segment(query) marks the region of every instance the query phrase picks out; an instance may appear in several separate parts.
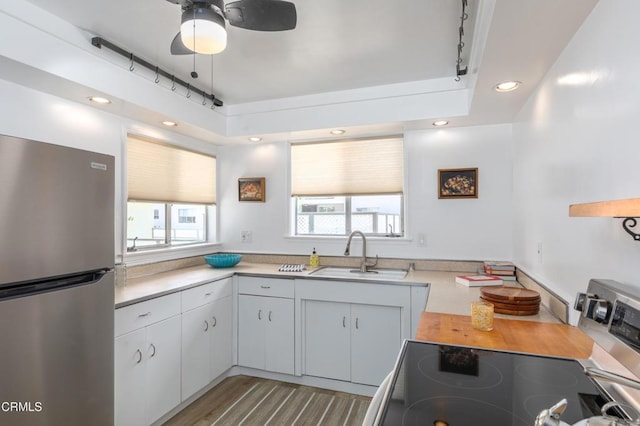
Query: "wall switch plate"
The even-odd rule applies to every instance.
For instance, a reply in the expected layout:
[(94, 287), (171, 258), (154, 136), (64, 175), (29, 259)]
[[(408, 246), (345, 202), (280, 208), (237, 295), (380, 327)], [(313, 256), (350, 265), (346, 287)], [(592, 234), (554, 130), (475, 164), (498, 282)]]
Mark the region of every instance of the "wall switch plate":
[(246, 231), (241, 231), (241, 242), (246, 243), (250, 243), (252, 240), (252, 232), (248, 230), (244, 230)]

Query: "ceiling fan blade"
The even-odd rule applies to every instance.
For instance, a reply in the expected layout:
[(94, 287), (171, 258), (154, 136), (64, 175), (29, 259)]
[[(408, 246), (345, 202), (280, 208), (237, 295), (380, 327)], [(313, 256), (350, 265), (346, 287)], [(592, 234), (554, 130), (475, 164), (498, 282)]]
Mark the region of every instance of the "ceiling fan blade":
[(225, 16), (228, 20), (230, 25), (246, 29), (261, 31), (281, 31), (294, 29), (296, 27), (297, 17), (296, 9), (293, 3), (281, 0), (240, 0), (225, 4)]
[(178, 33), (174, 38), (171, 44), (170, 48), (171, 54), (176, 55), (184, 55), (193, 54), (194, 52), (190, 50), (182, 43), (180, 31)]

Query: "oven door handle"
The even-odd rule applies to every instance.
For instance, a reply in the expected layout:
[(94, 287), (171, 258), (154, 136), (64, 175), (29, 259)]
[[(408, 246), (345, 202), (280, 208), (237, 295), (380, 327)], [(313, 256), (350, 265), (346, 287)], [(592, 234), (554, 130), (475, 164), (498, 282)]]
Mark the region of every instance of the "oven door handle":
[(599, 378), (636, 389), (640, 390), (640, 381), (635, 380), (618, 374), (596, 368), (590, 367), (585, 367), (585, 375), (592, 377)]

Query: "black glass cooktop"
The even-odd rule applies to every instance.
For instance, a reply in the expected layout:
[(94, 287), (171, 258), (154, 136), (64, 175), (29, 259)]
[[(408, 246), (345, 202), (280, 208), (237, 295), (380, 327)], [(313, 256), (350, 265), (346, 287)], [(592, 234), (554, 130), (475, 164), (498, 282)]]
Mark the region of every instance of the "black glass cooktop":
[(499, 425), (532, 426), (539, 412), (566, 398), (569, 404), (561, 417), (564, 422), (572, 424), (582, 419), (600, 414), (600, 406), (607, 402), (591, 379), (584, 374), (583, 368), (578, 361), (568, 359), (493, 351), (412, 341), (405, 341), (391, 384), (391, 390), (383, 404), (384, 409), (381, 425), (422, 425), (447, 424), (451, 426), (495, 426)]

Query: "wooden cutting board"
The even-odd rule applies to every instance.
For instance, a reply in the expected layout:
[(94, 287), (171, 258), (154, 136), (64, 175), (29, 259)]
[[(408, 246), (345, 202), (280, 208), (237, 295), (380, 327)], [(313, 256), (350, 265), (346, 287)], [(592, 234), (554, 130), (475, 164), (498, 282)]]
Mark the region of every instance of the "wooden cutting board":
[(480, 289), (481, 295), (496, 300), (496, 299), (512, 301), (529, 301), (540, 300), (540, 294), (535, 291), (527, 289), (514, 287), (496, 286), (498, 287), (481, 287)]
[(475, 347), (493, 350), (501, 350), (582, 359), (587, 358), (591, 355), (593, 341), (578, 328), (565, 324), (503, 319), (499, 318), (494, 318), (494, 329), (488, 332), (476, 330), (471, 325), (471, 316), (422, 312), (415, 339), (437, 343)]
[(486, 295), (481, 295), (479, 299), (484, 300), (493, 303), (505, 304), (511, 306), (524, 306), (522, 307), (531, 306), (538, 306), (541, 300), (540, 298), (531, 300), (512, 300), (496, 298)]

